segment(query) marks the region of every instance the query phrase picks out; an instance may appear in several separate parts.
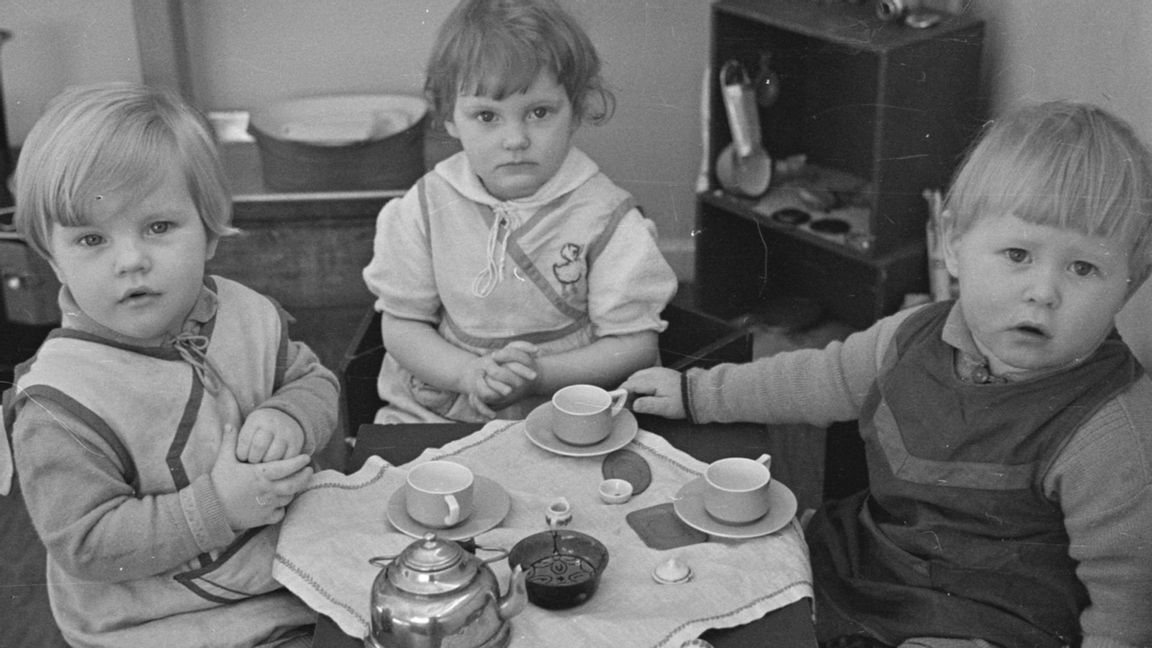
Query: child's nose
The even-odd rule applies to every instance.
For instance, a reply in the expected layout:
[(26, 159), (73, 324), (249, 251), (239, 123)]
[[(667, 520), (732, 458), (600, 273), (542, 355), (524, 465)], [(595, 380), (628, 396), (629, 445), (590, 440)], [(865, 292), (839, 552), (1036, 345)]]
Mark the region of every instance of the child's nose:
[(503, 135), (503, 145), (506, 150), (516, 150), (526, 148), (530, 142), (526, 126), (520, 123), (510, 123), (506, 128)]
[(146, 270), (150, 265), (150, 261), (147, 253), (143, 246), (137, 242), (129, 241), (121, 242), (117, 247), (115, 261), (116, 265), (115, 269), (118, 274), (126, 274)]
[(1060, 298), (1060, 282), (1061, 278), (1059, 272), (1051, 269), (1043, 268), (1038, 268), (1029, 275), (1029, 281), (1026, 288), (1026, 296), (1029, 302), (1051, 307), (1059, 304)]

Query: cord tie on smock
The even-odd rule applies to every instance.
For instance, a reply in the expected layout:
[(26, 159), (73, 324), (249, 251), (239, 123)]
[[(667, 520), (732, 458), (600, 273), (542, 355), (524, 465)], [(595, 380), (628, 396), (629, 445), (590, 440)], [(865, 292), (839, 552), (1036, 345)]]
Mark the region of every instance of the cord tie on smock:
[(507, 207), (503, 203), (493, 206), (494, 217), (493, 224), (489, 231), (486, 249), (486, 267), (478, 273), (473, 282), (472, 291), (475, 296), (483, 298), (488, 296), (502, 279), (505, 265), (508, 239), (512, 230), (512, 222), (511, 215)]
[(205, 387), (207, 391), (213, 394), (218, 393), (222, 382), (221, 374), (207, 355), (209, 340), (207, 336), (189, 333), (181, 333), (173, 339), (172, 344), (183, 360), (191, 366)]

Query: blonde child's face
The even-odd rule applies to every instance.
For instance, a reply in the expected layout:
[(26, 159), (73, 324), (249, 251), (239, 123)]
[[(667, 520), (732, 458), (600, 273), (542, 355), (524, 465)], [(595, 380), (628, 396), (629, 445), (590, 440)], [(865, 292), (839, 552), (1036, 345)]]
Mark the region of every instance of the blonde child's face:
[(966, 233), (946, 239), (945, 260), (949, 272), (959, 280), (961, 309), (978, 348), (988, 359), (991, 371), (997, 375), (1014, 374), (1022, 376), (1065, 366), (1088, 357), (1114, 328), (1114, 317), (1127, 300), (1129, 281), (1129, 250), (1121, 241), (1086, 235), (1073, 230), (1033, 224), (1011, 215), (982, 217)]
[(97, 323), (119, 334), (146, 341), (155, 341), (165, 334), (177, 334), (196, 301), (202, 285), (206, 261), (213, 256), (217, 240), (209, 236), (190, 195), (183, 174), (173, 164), (158, 185), (141, 197), (123, 189), (110, 191), (92, 199), (86, 210), (90, 217), (90, 225), (71, 227), (53, 225), (50, 239), (51, 263), (60, 281), (69, 288), (78, 306)]
[(530, 87), (523, 93), (514, 93), (499, 100), (484, 96), (462, 95), (457, 97), (451, 120), (445, 123), (448, 133), (459, 140), (472, 167), (490, 194), (500, 200), (510, 200), (530, 196), (556, 174), (570, 151), (572, 136), (577, 126), (568, 94), (549, 72), (541, 72)]

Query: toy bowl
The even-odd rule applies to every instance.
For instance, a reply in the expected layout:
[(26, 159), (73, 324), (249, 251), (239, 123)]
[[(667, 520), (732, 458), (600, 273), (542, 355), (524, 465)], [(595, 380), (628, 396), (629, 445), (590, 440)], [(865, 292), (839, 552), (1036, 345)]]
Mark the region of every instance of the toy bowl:
[(508, 556), (510, 567), (520, 566), (526, 574), (528, 601), (539, 607), (549, 609), (564, 609), (581, 605), (592, 597), (597, 590), (601, 576), (608, 563), (609, 555), (605, 546), (593, 537), (580, 532), (564, 529), (555, 529), (526, 536), (513, 546)]

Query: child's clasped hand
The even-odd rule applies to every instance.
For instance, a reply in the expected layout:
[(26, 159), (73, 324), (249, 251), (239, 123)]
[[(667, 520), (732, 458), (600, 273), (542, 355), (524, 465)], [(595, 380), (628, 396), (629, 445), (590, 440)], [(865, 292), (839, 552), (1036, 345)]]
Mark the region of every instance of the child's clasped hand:
[(268, 462), (295, 456), (301, 453), (304, 442), (304, 432), (298, 422), (287, 414), (279, 410), (270, 408), (258, 408), (247, 417), (243, 424), (236, 442), (236, 459), (243, 462), (254, 463)]
[(234, 426), (226, 425), (215, 465), (211, 472), (211, 480), (223, 507), (230, 526), (236, 531), (279, 522), (285, 515), (284, 509), (306, 485), (313, 472), (310, 466), (311, 458), (306, 454), (297, 454), (288, 458), (262, 463), (243, 463), (237, 459), (237, 432)]
[(491, 353), (478, 356), (470, 363), (463, 374), (464, 390), (469, 396), (470, 405), (489, 417), (495, 417), (495, 411), (517, 401), (531, 393), (540, 376), (537, 361), (539, 350), (535, 345), (522, 341), (513, 341)]

